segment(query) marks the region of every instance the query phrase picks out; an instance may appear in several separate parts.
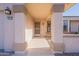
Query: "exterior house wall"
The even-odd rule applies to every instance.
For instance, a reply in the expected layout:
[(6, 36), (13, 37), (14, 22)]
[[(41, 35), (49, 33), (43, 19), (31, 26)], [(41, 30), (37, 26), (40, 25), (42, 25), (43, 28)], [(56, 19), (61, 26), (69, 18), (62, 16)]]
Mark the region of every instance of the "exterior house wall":
[[(64, 46), (64, 52), (71, 53), (75, 52), (78, 53), (79, 51), (79, 34), (63, 34), (63, 38)], [(65, 16), (64, 15), (63, 20), (75, 20), (76, 21), (77, 20), (78, 22), (79, 18), (78, 16), (69, 16), (71, 17), (67, 16)], [(76, 28), (72, 28), (75, 30), (76, 30)], [(74, 24), (75, 24), (75, 23), (74, 22)], [(72, 25), (72, 24), (71, 23), (71, 25)]]
[(5, 51), (13, 51), (14, 38), (15, 37), (14, 34), (15, 33), (14, 26), (14, 19), (8, 19), (6, 15), (4, 21), (4, 47)]
[(4, 49), (3, 45), (4, 47), (3, 42), (4, 44), (4, 32), (3, 34), (4, 30), (4, 23), (3, 25), (4, 20), (3, 22), (4, 17), (3, 12), (0, 12), (0, 49)]
[(79, 51), (79, 35), (71, 34), (73, 35), (69, 34), (71, 35), (64, 35), (63, 37), (65, 48), (64, 47), (64, 52), (69, 53), (75, 53), (73, 52), (78, 53)]
[[(11, 17), (6, 15), (4, 12), (4, 9), (8, 6), (11, 9), (12, 8), (12, 5), (11, 4), (1, 4), (0, 6), (1, 6), (1, 9), (2, 11), (0, 11), (0, 20), (1, 22), (0, 22), (1, 25), (0, 26), (1, 29), (0, 28), (1, 36), (0, 37), (1, 39), (0, 39), (0, 42), (2, 42), (2, 43), (0, 43), (0, 49), (4, 49), (4, 51), (13, 51), (13, 42), (14, 42), (14, 20), (13, 19), (10, 19), (8, 17)], [(1, 46), (3, 46), (2, 48)], [(11, 15), (11, 16), (13, 16)]]

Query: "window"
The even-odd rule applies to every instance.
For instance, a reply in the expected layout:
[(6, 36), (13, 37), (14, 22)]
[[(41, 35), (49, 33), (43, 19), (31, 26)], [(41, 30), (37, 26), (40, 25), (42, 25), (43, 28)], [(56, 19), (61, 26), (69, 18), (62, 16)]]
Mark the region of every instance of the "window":
[(63, 31), (64, 33), (68, 32), (68, 20), (64, 20), (63, 23), (64, 23), (63, 27)]
[(47, 21), (47, 32), (51, 32), (51, 21)]
[(79, 20), (71, 20), (70, 23), (70, 32), (76, 34), (78, 34), (79, 32)]
[(79, 32), (79, 20), (64, 20), (63, 23), (64, 23), (63, 27), (63, 31), (65, 34), (69, 34), (67, 33), (72, 34), (78, 34)]
[(40, 22), (35, 22), (35, 34), (40, 34)]

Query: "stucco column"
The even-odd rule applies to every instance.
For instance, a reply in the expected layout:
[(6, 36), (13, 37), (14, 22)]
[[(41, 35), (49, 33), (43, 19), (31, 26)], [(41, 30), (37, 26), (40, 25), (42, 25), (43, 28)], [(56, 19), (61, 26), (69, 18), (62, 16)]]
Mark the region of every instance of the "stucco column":
[(45, 19), (41, 19), (40, 27), (40, 31), (41, 37), (45, 37), (46, 35), (46, 20)]
[(22, 5), (14, 5), (13, 8), (14, 15), (15, 25), (15, 40), (14, 47), (15, 53), (23, 52), (24, 50), (24, 53), (27, 45), (25, 41), (25, 20), (26, 20), (24, 12), (24, 6)]
[(63, 52), (64, 48), (63, 39), (63, 14), (64, 8), (64, 4), (53, 4), (52, 14), (51, 21), (51, 39), (53, 43), (53, 52), (57, 53), (62, 52)]

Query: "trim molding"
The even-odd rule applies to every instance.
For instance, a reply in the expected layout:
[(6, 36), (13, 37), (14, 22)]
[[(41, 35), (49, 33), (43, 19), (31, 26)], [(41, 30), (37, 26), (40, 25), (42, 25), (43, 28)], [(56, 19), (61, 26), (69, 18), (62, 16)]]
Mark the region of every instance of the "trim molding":
[(53, 4), (53, 9), (52, 7), (53, 11), (54, 12), (64, 12), (64, 4)]
[(14, 46), (14, 51), (24, 51), (25, 50), (27, 46), (26, 42), (24, 43), (15, 43)]
[(53, 45), (54, 49), (53, 47), (54, 51), (62, 51), (63, 53), (64, 49), (64, 43), (53, 43)]
[(51, 48), (53, 51), (64, 52), (64, 47), (65, 49), (64, 43), (59, 43), (50, 41), (49, 44), (51, 47)]
[(25, 8), (24, 10), (24, 5), (13, 5), (13, 12), (15, 13), (24, 12)]

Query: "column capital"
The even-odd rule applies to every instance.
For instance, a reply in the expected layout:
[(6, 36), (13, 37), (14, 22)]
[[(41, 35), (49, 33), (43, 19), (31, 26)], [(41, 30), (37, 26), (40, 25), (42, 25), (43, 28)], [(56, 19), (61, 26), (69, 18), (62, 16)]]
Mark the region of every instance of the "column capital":
[(64, 12), (64, 3), (59, 4), (61, 3), (56, 3), (58, 4), (53, 4), (52, 11), (55, 12)]
[(16, 13), (20, 12), (24, 12), (25, 8), (24, 9), (24, 5), (13, 5), (13, 12)]

